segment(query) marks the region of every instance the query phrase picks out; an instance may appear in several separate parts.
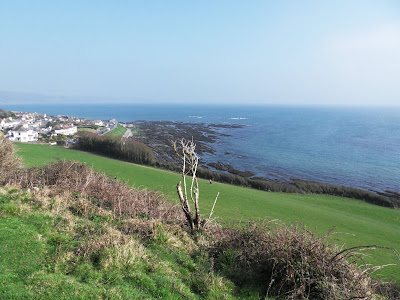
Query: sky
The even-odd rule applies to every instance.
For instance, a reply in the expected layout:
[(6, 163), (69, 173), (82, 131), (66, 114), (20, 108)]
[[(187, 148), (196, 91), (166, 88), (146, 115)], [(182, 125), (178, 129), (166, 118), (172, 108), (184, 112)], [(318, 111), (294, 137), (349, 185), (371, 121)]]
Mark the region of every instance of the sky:
[(400, 1), (381, 0), (261, 1), (208, 0), (198, 1), (121, 1), (39, 1), (0, 0), (0, 103), (11, 104), (40, 101), (56, 102), (75, 101), (81, 102), (170, 103), (305, 105), (369, 105), (400, 106)]

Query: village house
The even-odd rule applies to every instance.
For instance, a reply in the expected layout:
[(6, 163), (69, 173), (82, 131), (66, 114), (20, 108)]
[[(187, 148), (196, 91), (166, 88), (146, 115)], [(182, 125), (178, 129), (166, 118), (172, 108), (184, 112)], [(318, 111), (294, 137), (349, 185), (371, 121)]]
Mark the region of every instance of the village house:
[(72, 124), (68, 123), (70, 124), (61, 124), (54, 127), (54, 133), (58, 135), (58, 134), (63, 135), (73, 135), (77, 133), (77, 127)]
[(96, 120), (89, 122), (94, 125), (100, 126), (104, 126), (104, 122), (100, 120)]
[(35, 121), (35, 117), (31, 114), (27, 114), (23, 116), (20, 120), (25, 123), (28, 124), (33, 124)]
[(34, 142), (38, 140), (38, 133), (34, 131), (31, 129), (29, 129), (27, 125), (20, 125), (18, 126), (12, 130), (10, 130), (8, 134), (8, 138), (12, 141), (19, 142)]
[(0, 120), (0, 129), (3, 130), (16, 127), (17, 126), (22, 123), (20, 121), (12, 119), (13, 118), (5, 118)]

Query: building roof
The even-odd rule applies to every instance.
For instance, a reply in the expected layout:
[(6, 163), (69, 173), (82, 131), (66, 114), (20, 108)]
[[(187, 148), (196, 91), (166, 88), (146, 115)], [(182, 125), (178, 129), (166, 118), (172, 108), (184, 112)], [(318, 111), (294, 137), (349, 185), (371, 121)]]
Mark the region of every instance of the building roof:
[(12, 130), (14, 131), (25, 132), (29, 131), (29, 129), (22, 125), (21, 125), (17, 126), (17, 127)]
[(60, 125), (56, 125), (54, 128), (55, 130), (68, 129), (72, 128), (75, 126), (72, 124), (58, 124)]

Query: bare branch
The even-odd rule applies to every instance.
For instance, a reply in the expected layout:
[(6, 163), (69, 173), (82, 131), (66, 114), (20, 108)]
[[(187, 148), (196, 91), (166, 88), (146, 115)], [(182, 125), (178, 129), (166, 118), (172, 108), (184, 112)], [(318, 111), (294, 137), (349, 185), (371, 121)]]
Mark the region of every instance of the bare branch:
[(219, 194), (219, 192), (218, 192), (213, 204), (212, 208), (210, 212), (210, 214), (208, 218), (209, 219), (211, 219), (212, 215), (214, 211), (214, 208), (218, 198)]
[[(183, 139), (173, 142), (174, 149), (179, 158), (182, 160), (182, 174), (183, 188), (181, 182), (178, 182), (177, 189), (182, 209), (192, 230), (198, 230), (202, 227), (204, 227), (207, 222), (201, 222), (200, 218), (201, 218), (199, 206), (199, 198), (200, 192), (198, 179), (196, 174), (198, 169), (199, 157), (195, 151), (196, 145), (193, 140), (189, 141)], [(186, 176), (191, 176), (190, 188), (189, 195), (188, 194)], [(188, 202), (189, 196), (194, 207), (194, 211), (192, 213)], [(212, 211), (213, 211), (215, 205), (216, 199), (215, 199)]]

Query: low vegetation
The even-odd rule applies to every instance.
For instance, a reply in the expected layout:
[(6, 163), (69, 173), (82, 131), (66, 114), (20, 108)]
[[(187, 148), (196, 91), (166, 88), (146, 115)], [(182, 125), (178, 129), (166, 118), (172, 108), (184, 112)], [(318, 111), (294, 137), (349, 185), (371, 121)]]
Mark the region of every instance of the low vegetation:
[(10, 170), (16, 170), (21, 169), (23, 165), (22, 163), (22, 159), (18, 156), (15, 155), (15, 149), (12, 143), (7, 139), (4, 136), (0, 135), (0, 183), (5, 182)]
[(77, 143), (74, 144), (74, 147), (81, 150), (98, 153), (111, 157), (141, 164), (150, 164), (154, 158), (152, 151), (149, 147), (142, 143), (132, 139), (123, 138), (119, 136), (99, 136), (96, 134), (88, 132), (80, 132)]
[(15, 118), (16, 116), (14, 112), (13, 114), (13, 112), (2, 109), (0, 109), (0, 118), (10, 118), (8, 117)]
[[(303, 194), (316, 194), (329, 195), (350, 198), (361, 200), (376, 205), (393, 208), (400, 208), (400, 197), (395, 193), (391, 198), (386, 195), (382, 195), (372, 192), (355, 188), (302, 180), (297, 180), (295, 179), (290, 182), (285, 183), (259, 178), (249, 178), (237, 175), (226, 173), (216, 172), (206, 168), (198, 167), (198, 177), (206, 179), (212, 179), (215, 181), (222, 182), (234, 185), (242, 186), (264, 191)], [(171, 164), (156, 163), (155, 166), (175, 171), (180, 170), (178, 166)]]
[[(19, 168), (9, 169), (5, 178), (9, 185), (1, 189), (0, 206), (1, 222), (5, 224), (7, 229), (1, 233), (11, 248), (1, 248), (0, 255), (5, 256), (8, 252), (21, 254), (12, 260), (2, 260), (2, 283), (1, 291), (3, 298), (24, 297), (49, 298), (59, 297), (124, 298), (207, 298), (211, 299), (234, 298), (256, 299), (269, 297), (276, 298), (344, 299), (357, 298), (373, 299), (378, 291), (389, 290), (388, 286), (373, 282), (369, 275), (374, 269), (346, 260), (350, 257), (357, 258), (353, 250), (336, 250), (329, 247), (326, 236), (318, 237), (300, 225), (287, 226), (273, 221), (221, 226), (215, 223), (194, 234), (190, 230), (181, 210), (177, 206), (167, 202), (161, 194), (131, 188), (77, 162), (60, 161), (50, 165), (23, 170)], [(11, 237), (23, 230), (24, 245)], [(29, 244), (31, 251), (27, 256), (22, 255)], [(25, 266), (22, 270), (18, 268), (19, 263)], [(391, 293), (395, 295), (396, 289), (390, 288)]]
[(97, 132), (97, 130), (93, 128), (89, 127), (79, 127), (77, 128), (78, 132), (84, 131), (89, 132), (93, 132), (93, 133)]

